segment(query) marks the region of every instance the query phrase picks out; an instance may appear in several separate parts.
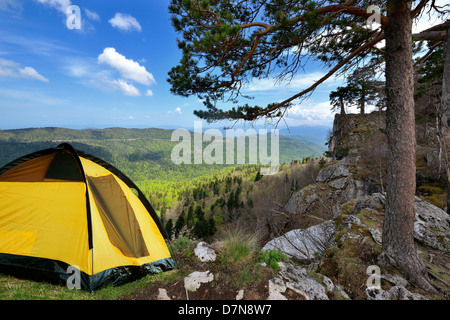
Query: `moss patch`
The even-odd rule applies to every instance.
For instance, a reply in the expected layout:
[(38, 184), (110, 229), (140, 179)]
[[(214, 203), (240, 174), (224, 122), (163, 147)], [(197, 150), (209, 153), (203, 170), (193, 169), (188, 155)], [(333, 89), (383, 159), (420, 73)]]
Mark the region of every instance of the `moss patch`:
[(446, 193), (444, 189), (439, 185), (435, 183), (431, 184), (428, 184), (422, 185), (417, 188), (417, 192), (420, 197), (434, 205), (442, 209), (444, 209), (446, 205)]
[(365, 292), (367, 277), (366, 271), (368, 266), (376, 263), (377, 254), (374, 245), (367, 243), (361, 243), (359, 239), (348, 239), (337, 246), (329, 248), (326, 252), (326, 256), (323, 262), (319, 267), (318, 271), (323, 274), (331, 278), (334, 282), (339, 284), (349, 295), (351, 299), (359, 299), (364, 300), (367, 298)]
[(355, 206), (358, 200), (359, 199), (353, 199), (342, 205), (341, 210), (342, 214), (346, 215), (351, 214), (353, 214)]

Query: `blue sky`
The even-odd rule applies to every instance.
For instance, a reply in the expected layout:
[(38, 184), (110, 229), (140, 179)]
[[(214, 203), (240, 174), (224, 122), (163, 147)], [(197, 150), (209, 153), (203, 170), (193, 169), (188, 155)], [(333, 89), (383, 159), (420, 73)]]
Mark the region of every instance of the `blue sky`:
[[(192, 114), (193, 110), (202, 108), (202, 104), (196, 97), (184, 98), (172, 95), (167, 80), (169, 70), (178, 63), (181, 54), (176, 45), (177, 36), (171, 24), (168, 10), (169, 0), (131, 0), (127, 1), (109, 0), (0, 0), (0, 129), (52, 126), (74, 128), (135, 127), (193, 127), (193, 122), (198, 119)], [(272, 78), (252, 82), (246, 90), (256, 98), (251, 102), (263, 105), (286, 98), (311, 84), (327, 72), (311, 62), (303, 74), (296, 76), (289, 86), (274, 86)], [(321, 85), (309, 100), (292, 108), (286, 118), (289, 125), (332, 125), (333, 116), (329, 111), (328, 94), (340, 83), (334, 79)], [(66, 8), (71, 5), (79, 6), (81, 16), (81, 29), (68, 29)]]

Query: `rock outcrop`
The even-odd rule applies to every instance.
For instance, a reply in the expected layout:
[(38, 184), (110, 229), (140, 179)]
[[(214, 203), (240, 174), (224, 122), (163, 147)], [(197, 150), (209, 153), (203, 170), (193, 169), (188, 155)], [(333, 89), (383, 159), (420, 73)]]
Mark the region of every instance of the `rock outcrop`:
[[(415, 209), (414, 236), (417, 241), (425, 245), (445, 252), (450, 250), (450, 216), (443, 210), (417, 197), (415, 199)], [(357, 214), (363, 210), (384, 210), (385, 200), (385, 196), (379, 192), (358, 200), (354, 208), (354, 214)], [(381, 244), (381, 230), (379, 229), (371, 228), (370, 232), (373, 234), (374, 239)]]
[[(378, 260), (382, 247), (382, 227), (385, 208), (385, 197), (383, 190), (384, 168), (381, 164), (384, 150), (378, 139), (383, 139), (384, 129), (383, 114), (375, 113), (362, 116), (358, 115), (336, 116), (333, 136), (329, 143), (331, 159), (323, 166), (314, 183), (305, 187), (293, 194), (284, 207), (285, 211), (295, 219), (305, 216), (314, 216), (316, 223), (302, 229), (293, 229), (282, 235), (274, 237), (263, 246), (262, 251), (275, 249), (287, 255), (291, 262), (278, 262), (278, 272), (267, 281), (267, 299), (273, 300), (297, 299), (302, 300), (355, 299), (382, 300), (426, 300), (425, 295), (417, 293), (415, 288), (394, 269), (381, 269), (378, 265)], [(434, 282), (444, 284), (444, 291), (450, 289), (448, 282), (450, 278), (450, 216), (443, 210), (432, 203), (416, 196), (415, 203), (416, 214), (414, 226), (414, 236), (420, 248), (420, 253), (426, 260), (427, 267), (432, 273)], [(190, 273), (183, 281), (187, 295), (221, 276), (208, 271)], [(218, 255), (206, 242), (199, 242), (194, 251), (199, 262), (206, 265), (215, 261)], [(231, 292), (238, 300), (247, 298), (244, 288)], [(164, 290), (159, 290), (158, 299), (170, 299), (169, 294)], [(374, 285), (369, 281), (373, 276), (377, 277)], [(378, 274), (371, 274), (374, 269)]]
[[(275, 248), (296, 259), (314, 261), (323, 267), (318, 269), (331, 275), (341, 271), (340, 279), (348, 284), (351, 280), (362, 282), (369, 277), (365, 270), (370, 264), (377, 265), (376, 254), (381, 252), (382, 238), (382, 223), (385, 207), (385, 196), (382, 191), (385, 177), (385, 137), (384, 114), (375, 113), (368, 115), (336, 115), (333, 131), (333, 135), (329, 142), (331, 160), (325, 164), (319, 173), (314, 184), (309, 185), (292, 195), (284, 208), (286, 212), (300, 216), (323, 216), (326, 211), (329, 220), (304, 229), (295, 229), (271, 240), (264, 246), (263, 250)], [(422, 254), (426, 254), (428, 249), (442, 251), (443, 258), (433, 277), (442, 283), (446, 283), (438, 274), (444, 274), (447, 280), (450, 269), (446, 256), (450, 250), (450, 215), (430, 201), (415, 197), (415, 211), (414, 236), (417, 242), (424, 247)], [(410, 291), (408, 281), (396, 275), (386, 273), (380, 276), (390, 286), (386, 287), (368, 286), (363, 293), (356, 293), (363, 284), (346, 285), (354, 297), (372, 300), (396, 299), (405, 300), (415, 300), (426, 299), (421, 295)], [(279, 276), (272, 284), (276, 296), (283, 294), (281, 290), (289, 285)], [(305, 299), (324, 297), (320, 294), (305, 295)], [(436, 253), (430, 253), (430, 262)], [(424, 179), (424, 170), (419, 175)], [(296, 278), (302, 278), (299, 271)], [(322, 274), (316, 273), (322, 277), (328, 278)], [(347, 259), (345, 254), (350, 255)]]
[(264, 251), (274, 249), (282, 252), (290, 257), (293, 257), (300, 260), (310, 259), (319, 254), (323, 254), (325, 250), (333, 244), (336, 232), (333, 220), (324, 222), (305, 229), (298, 229), (292, 230), (281, 236), (271, 240), (261, 249)]

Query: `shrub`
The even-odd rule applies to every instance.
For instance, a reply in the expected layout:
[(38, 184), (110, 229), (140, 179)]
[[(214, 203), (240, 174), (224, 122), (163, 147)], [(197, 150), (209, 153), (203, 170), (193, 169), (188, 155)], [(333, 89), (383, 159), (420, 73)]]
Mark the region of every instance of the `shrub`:
[(287, 260), (287, 256), (281, 252), (275, 249), (271, 249), (260, 253), (259, 258), (258, 257), (259, 262), (263, 262), (276, 271), (278, 270), (279, 266), (278, 267), (278, 262), (284, 262)]
[(236, 261), (248, 258), (255, 248), (256, 246), (256, 238), (253, 236), (244, 234), (242, 231), (233, 229), (235, 230), (229, 230), (226, 235), (225, 242), (227, 248), (230, 256)]

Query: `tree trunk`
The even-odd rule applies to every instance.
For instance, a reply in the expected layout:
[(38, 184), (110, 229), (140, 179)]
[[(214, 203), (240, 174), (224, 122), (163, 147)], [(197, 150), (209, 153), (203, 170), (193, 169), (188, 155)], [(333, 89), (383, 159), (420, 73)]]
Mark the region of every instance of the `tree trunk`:
[(400, 269), (411, 282), (427, 290), (435, 291), (429, 283), (425, 265), (418, 254), (413, 238), (415, 214), (416, 162), (416, 149), (414, 103), (414, 86), (413, 77), (411, 1), (392, 0), (388, 2), (388, 16), (391, 23), (385, 28), (386, 44), (386, 78), (387, 112), (388, 163), (386, 187), (386, 210), (383, 225), (383, 256), (384, 260)]
[(443, 141), (445, 161), (447, 168), (447, 213), (450, 213), (450, 148), (450, 109), (450, 43), (450, 29), (448, 29), (446, 34), (445, 41), (446, 39), (444, 58), (443, 83), (442, 95), (441, 108), (441, 130), (441, 134), (443, 138)]
[(340, 113), (341, 115), (345, 115), (346, 114), (345, 110), (345, 106), (343, 100), (343, 98), (341, 97), (339, 97), (340, 107)]
[(361, 99), (360, 110), (360, 114), (365, 114), (365, 110), (366, 92), (366, 88), (365, 79), (364, 79), (361, 85)]

